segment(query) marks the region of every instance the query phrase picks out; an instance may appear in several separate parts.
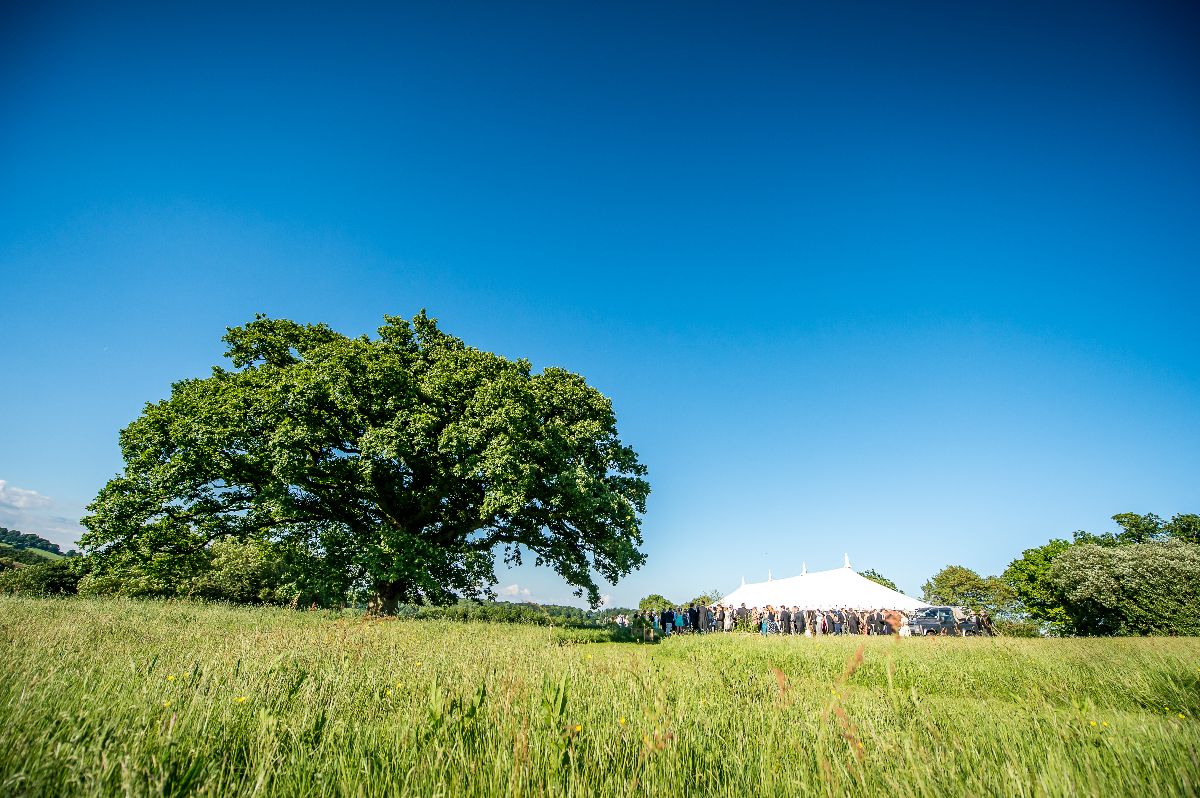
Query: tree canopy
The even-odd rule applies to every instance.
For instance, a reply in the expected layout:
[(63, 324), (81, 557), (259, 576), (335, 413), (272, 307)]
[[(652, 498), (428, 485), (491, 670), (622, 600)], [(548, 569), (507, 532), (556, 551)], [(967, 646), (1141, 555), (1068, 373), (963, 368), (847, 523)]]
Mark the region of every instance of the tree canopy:
[(659, 610), (668, 607), (676, 606), (669, 599), (659, 594), (652, 594), (645, 597), (639, 601), (638, 608), (641, 611), (646, 611)]
[(697, 606), (704, 605), (716, 605), (726, 594), (717, 588), (713, 588), (700, 594), (692, 599), (689, 603)]
[(595, 576), (613, 583), (642, 564), (640, 519), (649, 491), (645, 468), (618, 436), (612, 402), (578, 375), (556, 367), (534, 373), (527, 360), (512, 360), (468, 346), (421, 312), (410, 322), (388, 315), (376, 338), (347, 337), (322, 324), (308, 325), (263, 316), (224, 335), (233, 369), (214, 368), (210, 377), (176, 382), (168, 399), (151, 404), (119, 435), (125, 470), (106, 484), (88, 510), (82, 542), (96, 576), (134, 570), (163, 582), (187, 580), (233, 550), (213, 546), (223, 540), (261, 542), (286, 555), (305, 579), (368, 587), (376, 610), (391, 613), (400, 602), (445, 603), (461, 597), (492, 596), (496, 556), (513, 565), (532, 554), (536, 565), (549, 565), (594, 606), (601, 600)]
[(901, 592), (899, 587), (891, 580), (873, 569), (869, 569), (859, 572), (859, 575), (895, 591)]
[(1085, 543), (1073, 546), (1056, 557), (1050, 568), (1049, 577), (1062, 601), (1063, 612), (1069, 617), (1072, 632), (1085, 635), (1134, 634), (1200, 634), (1200, 546), (1177, 539), (1112, 546)]
[(1013, 593), (1022, 610), (1031, 619), (1051, 631), (1070, 632), (1070, 618), (1064, 608), (1057, 588), (1051, 580), (1051, 566), (1056, 557), (1072, 547), (1072, 543), (1062, 539), (1054, 539), (1041, 546), (1025, 550), (1021, 557), (1011, 562), (1002, 575), (1002, 579)]
[[(1169, 622), (1175, 630), (1190, 628), (1172, 608), (1176, 599), (1194, 594), (1200, 587), (1197, 575), (1187, 568), (1158, 568), (1163, 552), (1170, 550), (1187, 561), (1189, 549), (1139, 548), (1151, 544), (1200, 544), (1200, 514), (1177, 514), (1167, 521), (1152, 513), (1141, 514), (1128, 512), (1111, 517), (1119, 529), (1099, 534), (1076, 530), (1071, 541), (1056, 538), (1039, 547), (1028, 549), (1005, 570), (1002, 579), (1014, 595), (1017, 610), (1049, 631), (1061, 634), (1147, 634)], [(1155, 564), (1157, 577), (1138, 575), (1132, 563)], [(1154, 606), (1157, 621), (1146, 621), (1137, 606)]]
[(922, 600), (934, 605), (965, 606), (974, 609), (986, 609), (993, 610), (1004, 603), (1005, 586), (997, 577), (983, 577), (974, 571), (963, 566), (951, 565), (944, 568), (922, 585), (923, 595)]
[(1193, 543), (1200, 543), (1200, 514), (1177, 514), (1167, 521), (1152, 513), (1141, 515), (1134, 513), (1121, 513), (1111, 517), (1119, 526), (1119, 531), (1097, 534), (1081, 531), (1074, 532), (1074, 542), (1108, 546), (1177, 540)]

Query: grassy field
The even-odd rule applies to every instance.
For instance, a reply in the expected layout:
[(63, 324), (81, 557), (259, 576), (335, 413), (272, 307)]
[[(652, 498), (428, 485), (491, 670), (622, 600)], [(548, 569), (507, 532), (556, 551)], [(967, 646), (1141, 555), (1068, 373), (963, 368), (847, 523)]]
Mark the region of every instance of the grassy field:
[(1196, 795), (1200, 781), (1200, 639), (1043, 640), (879, 639), (762, 639), (752, 635), (679, 638), (654, 646), (614, 643), (561, 646), (545, 628), (414, 621), (373, 621), (283, 610), (109, 601), (0, 598), (0, 795), (371, 795), (696, 795), (773, 796)]

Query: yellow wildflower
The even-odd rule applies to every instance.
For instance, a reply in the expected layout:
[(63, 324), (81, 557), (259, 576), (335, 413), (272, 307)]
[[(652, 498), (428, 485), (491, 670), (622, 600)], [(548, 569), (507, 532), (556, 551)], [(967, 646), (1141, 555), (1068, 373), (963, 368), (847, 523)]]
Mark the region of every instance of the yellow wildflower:
[(1090, 721), (1090, 725), (1094, 727), (1095, 726), (1097, 726), (1097, 722), (1093, 720), (1094, 721)]
[(164, 701), (161, 705), (165, 708), (170, 708), (171, 706), (171, 702), (169, 701)]
[(234, 703), (243, 704), (248, 700), (246, 696), (238, 696), (233, 699)]
[(1179, 713), (1178, 716), (1178, 718), (1183, 719), (1185, 718), (1185, 715), (1183, 713)]
[(168, 674), (166, 678), (166, 680), (170, 682), (175, 680), (175, 675), (173, 674)]
[(624, 725), (626, 722), (626, 718), (623, 716), (618, 719), (619, 724)]
[(582, 725), (580, 724), (576, 724), (574, 728), (575, 732), (577, 732), (577, 733), (582, 731)]
[(1101, 726), (1107, 727), (1109, 726), (1108, 722), (1102, 722)]
[(386, 692), (386, 695), (390, 697), (391, 696), (393, 695), (393, 690), (389, 688)]

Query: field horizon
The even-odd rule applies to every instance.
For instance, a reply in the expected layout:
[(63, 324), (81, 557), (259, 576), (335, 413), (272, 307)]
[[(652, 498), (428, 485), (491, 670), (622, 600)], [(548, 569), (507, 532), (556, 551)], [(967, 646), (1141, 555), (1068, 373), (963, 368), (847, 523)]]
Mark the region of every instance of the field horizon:
[(331, 613), (173, 602), (0, 597), (0, 716), (6, 744), (0, 752), (0, 793), (7, 795), (810, 795), (1190, 795), (1200, 789), (1200, 638), (1050, 639), (867, 638), (769, 639), (741, 633), (672, 639), (657, 645), (625, 643), (565, 644), (544, 627), (347, 617)]

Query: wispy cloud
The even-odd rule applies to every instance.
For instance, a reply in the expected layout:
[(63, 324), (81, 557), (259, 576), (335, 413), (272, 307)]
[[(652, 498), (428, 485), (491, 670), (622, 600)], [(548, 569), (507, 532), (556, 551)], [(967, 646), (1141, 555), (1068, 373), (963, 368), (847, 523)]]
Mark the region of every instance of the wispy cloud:
[(82, 514), (82, 508), (61, 503), (35, 490), (15, 486), (4, 480), (0, 480), (0, 526), (39, 535), (67, 549), (75, 547), (78, 539), (84, 530), (77, 520)]
[(26, 510), (49, 507), (54, 502), (48, 497), (42, 495), (36, 491), (25, 489), (10, 485), (6, 480), (0, 479), (0, 508), (20, 510)]
[(529, 602), (533, 601), (531, 589), (521, 587), (519, 584), (515, 583), (501, 588), (497, 592), (498, 596), (507, 600)]

